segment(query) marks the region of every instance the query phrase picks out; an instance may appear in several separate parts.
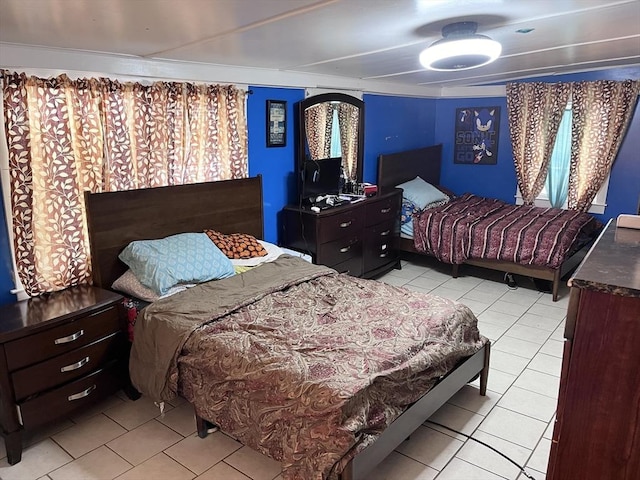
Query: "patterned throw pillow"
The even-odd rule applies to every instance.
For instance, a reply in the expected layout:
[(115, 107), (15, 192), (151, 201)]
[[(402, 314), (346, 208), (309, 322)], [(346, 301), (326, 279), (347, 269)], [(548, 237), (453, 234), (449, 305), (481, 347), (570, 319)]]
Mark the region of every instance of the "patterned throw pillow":
[(401, 225), (404, 225), (408, 223), (412, 220), (413, 215), (420, 212), (420, 210), (414, 203), (407, 199), (403, 198), (402, 204), (401, 215)]
[(120, 253), (119, 257), (133, 272), (143, 285), (151, 289), (159, 295), (165, 295), (174, 285), (189, 283), (200, 283), (211, 280), (225, 278), (235, 274), (231, 261), (210, 241), (204, 233), (183, 233), (156, 240), (133, 241)]
[(226, 234), (213, 230), (207, 229), (205, 232), (214, 244), (230, 259), (245, 259), (257, 257), (261, 257), (267, 255), (267, 251), (253, 235), (237, 233), (233, 234)]
[(115, 280), (111, 287), (112, 289), (123, 293), (135, 299), (143, 300), (147, 302), (153, 302), (161, 298), (167, 297), (185, 290), (189, 287), (195, 286), (195, 284), (181, 284), (171, 287), (165, 294), (161, 296), (151, 289), (143, 285), (137, 278), (131, 269), (128, 269), (125, 273)]
[(115, 280), (111, 287), (113, 289), (127, 294), (133, 297), (150, 302), (157, 301), (160, 297), (156, 292), (149, 288), (144, 286), (135, 276), (135, 275), (129, 268), (125, 273)]

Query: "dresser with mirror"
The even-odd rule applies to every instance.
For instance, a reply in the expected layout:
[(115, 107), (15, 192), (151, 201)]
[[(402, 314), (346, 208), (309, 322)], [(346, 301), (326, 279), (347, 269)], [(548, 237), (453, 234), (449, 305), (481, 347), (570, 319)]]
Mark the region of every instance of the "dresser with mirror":
[(281, 217), (281, 244), (286, 247), (310, 254), (314, 263), (327, 265), (343, 273), (370, 278), (378, 276), (400, 265), (395, 247), (399, 234), (399, 221), (401, 205), (401, 190), (394, 191), (371, 197), (345, 197), (345, 193), (351, 194), (363, 180), (364, 124), (364, 102), (358, 98), (342, 93), (327, 93), (309, 97), (296, 104), (296, 150), (295, 167), (298, 203), (284, 208)]

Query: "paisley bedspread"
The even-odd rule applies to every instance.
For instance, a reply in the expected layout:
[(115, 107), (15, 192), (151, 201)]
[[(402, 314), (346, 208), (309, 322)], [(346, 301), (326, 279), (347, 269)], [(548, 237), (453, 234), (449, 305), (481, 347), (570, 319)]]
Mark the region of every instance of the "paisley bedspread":
[(281, 462), (285, 480), (320, 480), (337, 476), (339, 460), (370, 442), (394, 419), (462, 359), (481, 349), (487, 339), (479, 335), (475, 316), (466, 306), (446, 299), (346, 275), (287, 256), (223, 281), (209, 282), (146, 307), (136, 325), (130, 368), (134, 385), (157, 400), (165, 400), (178, 393), (194, 404), (199, 415), (219, 425), (221, 429), (241, 442)]

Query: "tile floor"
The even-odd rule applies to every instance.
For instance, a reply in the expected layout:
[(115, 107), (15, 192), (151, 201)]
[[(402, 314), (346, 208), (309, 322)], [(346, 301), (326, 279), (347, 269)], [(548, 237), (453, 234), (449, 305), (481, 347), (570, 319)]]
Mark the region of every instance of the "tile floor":
[[(448, 269), (427, 258), (415, 258), (380, 279), (385, 282), (458, 300), (468, 305), (478, 317), (480, 331), (493, 341), (488, 395), (480, 398), (477, 382), (466, 385), (430, 419), (470, 435), (494, 447), (521, 465), (537, 480), (545, 478), (558, 391), (563, 339), (562, 333), (569, 292), (564, 286), (560, 302), (552, 303), (550, 294), (538, 293), (530, 279), (518, 276), (519, 289), (509, 290), (498, 273), (466, 266), (460, 278), (451, 279)], [(162, 417), (153, 402), (143, 398), (133, 403), (120, 393), (91, 409), (52, 425), (27, 438), (22, 462), (10, 467), (4, 457), (0, 461), (0, 479), (5, 480), (92, 480), (96, 479), (153, 480), (281, 480), (279, 464), (261, 455), (219, 432), (202, 439), (197, 437), (191, 407), (184, 401), (173, 401)], [(369, 480), (524, 480), (518, 468), (486, 447), (433, 424), (425, 423), (377, 468)], [(5, 457), (4, 446), (0, 438), (0, 456)]]

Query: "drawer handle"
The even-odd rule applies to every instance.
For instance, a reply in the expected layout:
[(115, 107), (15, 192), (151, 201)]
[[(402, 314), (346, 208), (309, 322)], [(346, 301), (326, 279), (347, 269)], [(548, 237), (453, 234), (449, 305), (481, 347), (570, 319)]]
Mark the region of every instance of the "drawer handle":
[(380, 236), (388, 236), (390, 234), (390, 230), (386, 230), (386, 231), (380, 233)]
[(86, 397), (92, 393), (96, 388), (96, 385), (92, 385), (86, 389), (81, 392), (68, 396), (68, 401), (72, 401), (80, 399)]
[(391, 208), (385, 208), (380, 210), (380, 213), (385, 214), (389, 213), (391, 210)]
[(340, 227), (343, 228), (349, 227), (352, 223), (352, 221), (347, 221), (349, 222), (344, 222), (340, 224)]
[(385, 258), (388, 254), (387, 252), (383, 253), (382, 253), (378, 256), (381, 258)]
[(76, 370), (82, 367), (88, 363), (91, 357), (87, 356), (86, 357), (77, 362), (73, 364), (68, 365), (61, 368), (61, 372), (66, 372)]
[(348, 247), (344, 247), (340, 249), (340, 253), (345, 253), (349, 251), (351, 247), (352, 246), (346, 246)]
[(75, 341), (83, 335), (84, 335), (84, 331), (82, 329), (77, 332), (71, 335), (64, 337), (59, 338), (54, 341), (55, 344), (64, 344)]

